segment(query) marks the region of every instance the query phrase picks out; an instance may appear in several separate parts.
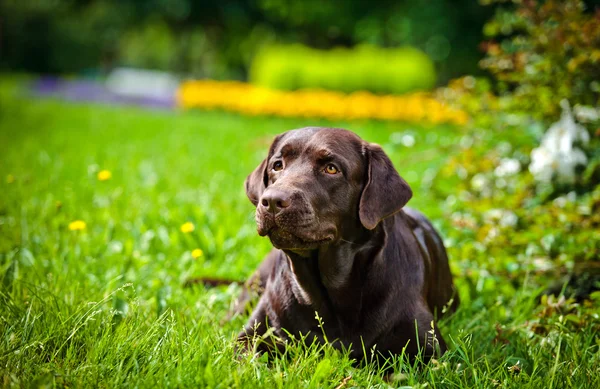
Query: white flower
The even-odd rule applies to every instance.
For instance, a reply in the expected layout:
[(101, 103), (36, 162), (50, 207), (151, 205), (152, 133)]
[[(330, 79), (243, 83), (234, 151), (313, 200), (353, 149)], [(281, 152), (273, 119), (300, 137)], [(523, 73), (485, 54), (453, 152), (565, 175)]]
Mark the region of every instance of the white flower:
[(575, 146), (578, 141), (585, 145), (589, 142), (589, 135), (586, 129), (582, 126), (576, 123), (570, 109), (568, 102), (564, 100), (560, 102), (563, 110), (560, 120), (552, 125), (543, 137), (540, 147), (534, 149), (531, 153), (531, 163), (528, 170), (533, 174), (536, 180), (544, 182), (549, 182), (555, 177), (559, 182), (568, 183), (574, 182), (575, 178), (575, 168), (579, 165), (583, 165), (587, 163), (587, 158), (581, 149)]
[(404, 134), (401, 139), (401, 143), (406, 147), (410, 147), (414, 146), (415, 142), (415, 139), (413, 135), (409, 134)]
[(486, 221), (491, 224), (498, 224), (502, 227), (513, 227), (517, 225), (518, 221), (518, 216), (513, 212), (509, 210), (503, 209), (490, 209), (483, 215)]
[(550, 182), (552, 179), (554, 171), (555, 160), (554, 159), (554, 155), (544, 147), (539, 147), (533, 149), (531, 153), (531, 163), (529, 166), (529, 170), (536, 179), (536, 180), (544, 182)]
[(512, 227), (516, 226), (518, 221), (518, 217), (514, 212), (510, 211), (506, 211), (500, 220), (500, 225), (506, 227)]
[(584, 122), (591, 122), (596, 121), (600, 119), (600, 110), (596, 109), (592, 107), (588, 106), (575, 105), (573, 109), (575, 116), (579, 121)]
[(521, 167), (519, 162), (517, 159), (507, 158), (502, 158), (499, 165), (495, 168), (494, 172), (497, 177), (503, 177), (513, 175), (519, 172)]
[(577, 196), (576, 192), (572, 191), (566, 195), (557, 197), (553, 202), (554, 205), (560, 208), (564, 208), (567, 204), (571, 203), (575, 203), (576, 199), (577, 201)]
[(583, 151), (577, 148), (573, 148), (571, 152), (572, 153), (561, 155), (562, 159), (563, 160), (559, 160), (557, 170), (557, 179), (561, 182), (574, 182), (575, 178), (575, 168), (580, 165), (585, 165), (587, 162), (587, 158)]
[(406, 147), (410, 147), (409, 148), (414, 146), (416, 142), (414, 135), (410, 133), (404, 133), (396, 132), (390, 135), (390, 141), (395, 144), (401, 144)]
[(479, 191), (483, 190), (488, 184), (488, 181), (484, 175), (480, 173), (478, 173), (473, 176), (471, 180), (471, 186), (474, 190)]

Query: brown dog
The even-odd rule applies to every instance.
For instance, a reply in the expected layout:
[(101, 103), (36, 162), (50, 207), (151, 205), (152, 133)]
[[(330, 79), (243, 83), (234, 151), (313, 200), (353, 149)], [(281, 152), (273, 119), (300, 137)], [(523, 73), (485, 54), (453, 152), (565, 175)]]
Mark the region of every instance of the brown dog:
[[(336, 347), (350, 349), (352, 357), (361, 360), (365, 350), (370, 351), (374, 346), (383, 358), (404, 353), (413, 357), (420, 353), (425, 360), (446, 350), (446, 345), (434, 321), (435, 314), (454, 311), (458, 303), (445, 249), (439, 236), (426, 218), (412, 209), (403, 208), (412, 196), (411, 188), (398, 174), (389, 158), (378, 145), (367, 143), (348, 130), (312, 127), (289, 131), (276, 137), (271, 146), (267, 157), (246, 180), (246, 193), (256, 208), (256, 221), (259, 235), (268, 236), (276, 249), (272, 250), (247, 285), (258, 284), (263, 292), (247, 324), (238, 339), (243, 349), (251, 349), (254, 342), (258, 351), (281, 350), (291, 335), (297, 338), (304, 334), (307, 341), (328, 341)], [(242, 313), (250, 294), (245, 289), (236, 310)]]

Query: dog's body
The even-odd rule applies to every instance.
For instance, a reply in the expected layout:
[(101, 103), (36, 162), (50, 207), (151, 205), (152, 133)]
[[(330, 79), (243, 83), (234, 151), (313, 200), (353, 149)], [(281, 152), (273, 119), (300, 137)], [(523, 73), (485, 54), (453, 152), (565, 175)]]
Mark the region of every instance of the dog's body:
[[(412, 356), (421, 352), (426, 359), (447, 349), (435, 322), (434, 314), (454, 310), (458, 304), (445, 250), (438, 234), (424, 216), (411, 209), (402, 209), (413, 194), (408, 185), (398, 174), (380, 146), (366, 143), (349, 131), (338, 129), (306, 128), (287, 132), (277, 137), (270, 148), (269, 155), (246, 180), (246, 191), (251, 201), (257, 206), (256, 219), (260, 236), (268, 235), (276, 248), (267, 257), (247, 285), (257, 284), (263, 292), (247, 324), (238, 339), (243, 348), (250, 348), (253, 340), (258, 342), (257, 347), (261, 352), (283, 347), (290, 334), (298, 338), (305, 334), (307, 340), (328, 341), (336, 347), (350, 348), (353, 358), (362, 359), (364, 351), (374, 348), (384, 357), (405, 353)], [(242, 310), (250, 293), (245, 290), (237, 309)], [(269, 327), (272, 331), (265, 337)]]

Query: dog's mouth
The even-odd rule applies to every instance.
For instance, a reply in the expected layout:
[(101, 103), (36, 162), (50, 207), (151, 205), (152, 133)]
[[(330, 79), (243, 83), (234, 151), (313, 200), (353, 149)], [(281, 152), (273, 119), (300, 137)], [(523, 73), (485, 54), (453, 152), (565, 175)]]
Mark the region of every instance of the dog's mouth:
[(322, 245), (332, 241), (333, 237), (317, 238), (319, 239), (301, 237), (279, 228), (275, 228), (270, 231), (268, 235), (273, 245), (278, 248), (284, 250), (306, 250), (315, 249)]
[(267, 213), (257, 212), (256, 216), (257, 226), (257, 231), (260, 236), (268, 236), (275, 247), (284, 250), (310, 250), (315, 249), (334, 240), (335, 230), (332, 225), (325, 229), (316, 227), (322, 227), (314, 216), (309, 214), (286, 214), (275, 216)]
[(284, 250), (308, 250), (317, 248), (332, 241), (334, 237), (331, 235), (310, 237), (291, 232), (278, 226), (274, 225), (266, 231), (262, 236), (268, 236), (275, 247)]

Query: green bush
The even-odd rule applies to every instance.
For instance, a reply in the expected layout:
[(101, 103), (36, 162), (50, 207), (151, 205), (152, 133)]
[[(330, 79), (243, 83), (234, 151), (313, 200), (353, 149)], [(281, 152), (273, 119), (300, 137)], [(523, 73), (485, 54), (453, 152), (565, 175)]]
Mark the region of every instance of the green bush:
[(347, 92), (366, 90), (378, 93), (389, 93), (400, 94), (417, 90), (425, 90), (434, 86), (436, 79), (434, 64), (425, 54), (415, 48), (407, 47), (392, 49), (385, 49), (368, 46), (359, 46), (353, 49), (336, 48), (328, 51), (318, 50), (299, 45), (276, 45), (261, 50), (254, 59), (250, 68), (250, 82), (263, 86), (277, 89), (292, 90), (304, 88), (319, 88)]
[[(524, 126), (532, 118), (538, 121), (545, 134), (539, 133), (540, 145), (531, 152), (531, 163), (529, 169), (538, 182), (537, 191), (544, 198), (575, 190), (579, 192), (595, 190), (600, 178), (600, 140), (597, 129), (600, 122), (600, 83), (598, 77), (600, 73), (600, 13), (581, 0), (516, 1), (508, 5), (501, 0), (482, 0), (482, 3), (502, 3), (496, 10), (496, 15), (484, 26), (484, 33), (491, 39), (483, 44), (487, 56), (479, 64), (494, 76), (497, 95), (497, 111), (511, 114), (513, 124), (519, 116)], [(491, 112), (496, 125), (500, 124), (498, 112)]]
[[(497, 88), (505, 103), (505, 108), (517, 112), (523, 112), (538, 118), (553, 122), (560, 114), (560, 101), (565, 98), (572, 104), (595, 106), (600, 105), (600, 83), (598, 79), (600, 72), (600, 13), (587, 8), (582, 0), (549, 0), (544, 2), (534, 1), (515, 2), (512, 6), (499, 7), (494, 18), (485, 25), (484, 33), (490, 40), (483, 45), (487, 55), (479, 64), (497, 79)], [(503, 0), (480, 0), (484, 3), (503, 3)]]

